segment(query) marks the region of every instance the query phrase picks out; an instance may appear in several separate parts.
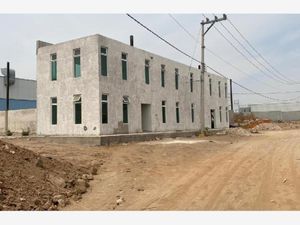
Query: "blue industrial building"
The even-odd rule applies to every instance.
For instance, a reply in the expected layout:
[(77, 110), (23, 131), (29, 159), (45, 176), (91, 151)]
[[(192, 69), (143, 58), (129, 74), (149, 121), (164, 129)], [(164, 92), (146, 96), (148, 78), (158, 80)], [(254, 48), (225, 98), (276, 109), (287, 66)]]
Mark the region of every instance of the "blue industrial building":
[[(36, 108), (36, 81), (34, 80), (23, 79), (19, 78), (15, 78), (15, 80), (14, 84), (10, 86), (10, 95), (9, 108), (10, 110), (29, 109)], [(4, 76), (0, 76), (0, 111), (4, 111), (6, 108), (6, 86), (4, 85), (4, 81), (5, 77)]]

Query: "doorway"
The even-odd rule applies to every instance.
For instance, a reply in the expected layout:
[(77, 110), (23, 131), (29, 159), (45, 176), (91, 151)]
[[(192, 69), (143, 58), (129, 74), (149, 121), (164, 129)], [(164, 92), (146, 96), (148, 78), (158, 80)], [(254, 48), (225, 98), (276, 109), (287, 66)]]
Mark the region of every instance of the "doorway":
[(151, 127), (151, 104), (141, 104), (141, 108), (142, 130), (144, 132), (150, 132), (152, 130)]
[(214, 129), (215, 127), (215, 110), (213, 109), (210, 110), (211, 124), (211, 129)]

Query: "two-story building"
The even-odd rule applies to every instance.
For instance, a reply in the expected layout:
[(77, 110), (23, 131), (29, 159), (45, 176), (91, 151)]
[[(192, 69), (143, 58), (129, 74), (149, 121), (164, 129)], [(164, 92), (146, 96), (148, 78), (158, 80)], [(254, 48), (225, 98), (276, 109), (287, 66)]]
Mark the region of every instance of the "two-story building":
[[(110, 134), (121, 134), (146, 132), (189, 131), (199, 131), (203, 122), (200, 118), (200, 69), (191, 67), (143, 50), (134, 47), (132, 43), (128, 45), (112, 39), (97, 34), (61, 43), (53, 44), (37, 41), (37, 133), (44, 135), (73, 135), (96, 136)], [(219, 76), (206, 73), (205, 77), (205, 126), (211, 128), (221, 128), (228, 127), (228, 111), (227, 80)]]

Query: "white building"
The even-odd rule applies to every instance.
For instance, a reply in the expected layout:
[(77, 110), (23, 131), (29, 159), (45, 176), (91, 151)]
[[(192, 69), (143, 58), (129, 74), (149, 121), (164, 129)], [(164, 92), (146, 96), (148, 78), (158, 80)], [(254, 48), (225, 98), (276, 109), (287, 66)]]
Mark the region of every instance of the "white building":
[[(112, 134), (150, 132), (185, 131), (199, 131), (201, 127), (200, 110), (200, 70), (174, 61), (97, 34), (61, 43), (53, 44), (37, 41), (37, 133), (45, 135), (76, 135), (97, 136), (107, 134)], [(211, 74), (206, 74), (205, 83), (205, 127), (223, 128), (228, 126), (228, 112), (227, 79)]]

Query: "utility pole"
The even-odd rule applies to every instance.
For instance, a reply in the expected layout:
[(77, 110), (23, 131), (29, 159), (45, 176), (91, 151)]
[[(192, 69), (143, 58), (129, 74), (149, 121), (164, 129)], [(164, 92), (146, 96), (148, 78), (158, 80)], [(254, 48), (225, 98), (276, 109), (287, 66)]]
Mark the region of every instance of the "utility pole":
[(232, 113), (233, 111), (233, 100), (232, 87), (232, 79), (230, 79), (230, 94), (231, 108)]
[(9, 102), (9, 94), (10, 78), (10, 64), (11, 63), (7, 62), (7, 74), (6, 79), (7, 77), (6, 84), (6, 103), (5, 120), (5, 134), (8, 135), (8, 118)]
[[(201, 105), (201, 119), (202, 123), (201, 124), (201, 128), (202, 132), (204, 131), (205, 127), (205, 89), (205, 70), (206, 72), (205, 65), (204, 55), (205, 49), (205, 45), (204, 43), (205, 39), (205, 35), (211, 28), (216, 22), (219, 22), (227, 19), (226, 13), (225, 15), (224, 13), (222, 18), (217, 18), (219, 17), (215, 16), (214, 20), (209, 20), (207, 17), (205, 21), (203, 19), (201, 23), (202, 28), (201, 37), (201, 83), (201, 99), (200, 97)], [(210, 25), (205, 32), (205, 25), (208, 25), (206, 24), (210, 24)]]

